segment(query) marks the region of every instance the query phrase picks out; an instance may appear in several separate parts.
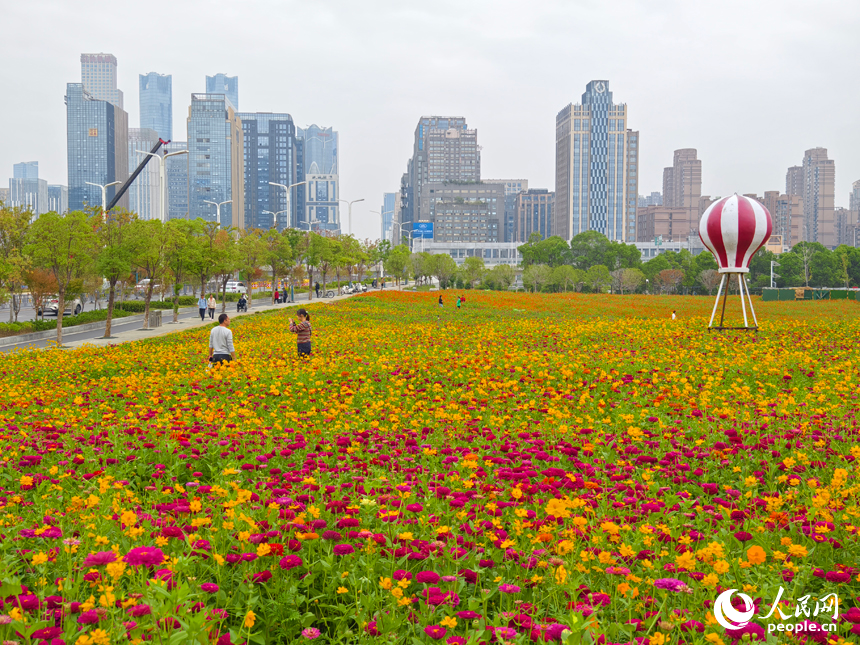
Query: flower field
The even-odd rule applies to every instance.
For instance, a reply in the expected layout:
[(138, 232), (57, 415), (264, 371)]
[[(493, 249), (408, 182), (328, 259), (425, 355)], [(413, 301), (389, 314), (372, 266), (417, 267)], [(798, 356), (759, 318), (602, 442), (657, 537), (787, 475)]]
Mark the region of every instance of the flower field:
[[(711, 298), (468, 293), (464, 309), (438, 308), (435, 293), (375, 293), (311, 309), (315, 355), (307, 363), (295, 360), (295, 339), (285, 329), (290, 310), (247, 316), (232, 323), (239, 361), (225, 368), (205, 369), (208, 328), (102, 349), (18, 353), (0, 360), (0, 641), (27, 644), (190, 643), (636, 643), (640, 645), (769, 642), (860, 642), (860, 561), (858, 492), (860, 367), (857, 302), (757, 303), (761, 334), (706, 334)], [(763, 616), (783, 587), (780, 610), (794, 622), (838, 624), (835, 633), (767, 634), (760, 621), (728, 630), (715, 621), (713, 602), (727, 588), (747, 593)], [(815, 600), (835, 592), (840, 600), (837, 620), (821, 611)]]

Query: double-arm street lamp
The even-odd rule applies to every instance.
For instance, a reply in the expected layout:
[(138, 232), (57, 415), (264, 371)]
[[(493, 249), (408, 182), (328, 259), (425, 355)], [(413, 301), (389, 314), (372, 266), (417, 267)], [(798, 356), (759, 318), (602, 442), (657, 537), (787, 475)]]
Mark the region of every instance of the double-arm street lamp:
[(137, 153), (144, 154), (154, 157), (159, 160), (159, 178), (161, 189), (161, 207), (162, 211), (161, 216), (161, 221), (168, 221), (167, 187), (165, 166), (166, 159), (172, 156), (188, 154), (188, 150), (184, 150), (168, 153), (163, 156), (152, 152), (136, 150)]
[(208, 203), (212, 204), (216, 206), (216, 220), (220, 228), (221, 225), (220, 212), (220, 206), (228, 203), (232, 203), (233, 200), (228, 200), (221, 202), (216, 202), (203, 199), (204, 203)]
[(102, 211), (105, 212), (107, 204), (106, 191), (110, 186), (119, 185), (124, 183), (120, 181), (116, 181), (105, 185), (89, 182), (85, 182), (86, 184), (98, 187), (100, 188), (102, 197)]
[(336, 200), (339, 202), (348, 203), (348, 232), (351, 236), (352, 232), (351, 227), (351, 212), (352, 204), (364, 201), (364, 197), (359, 199), (354, 200), (350, 201), (341, 199)]
[[(277, 186), (283, 188), (286, 192), (287, 199), (286, 204), (287, 207), (285, 211), (279, 211), (282, 212), (289, 212), (290, 210), (291, 193), (291, 189), (298, 186), (303, 185), (308, 183), (307, 181), (304, 181), (289, 185), (286, 185), (274, 182), (269, 182), (270, 185)], [(291, 213), (290, 212), (289, 218), (289, 227), (294, 228), (292, 220)]]

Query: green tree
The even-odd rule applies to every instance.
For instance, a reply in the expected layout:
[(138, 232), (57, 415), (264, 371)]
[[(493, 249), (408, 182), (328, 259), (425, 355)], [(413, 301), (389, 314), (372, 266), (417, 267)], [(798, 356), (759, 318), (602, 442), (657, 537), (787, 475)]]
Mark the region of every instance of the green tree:
[(666, 252), (658, 255), (644, 263), (642, 266), (642, 270), (646, 277), (646, 279), (653, 283), (656, 276), (660, 271), (672, 268), (666, 256)]
[(635, 245), (612, 241), (610, 241), (606, 249), (604, 255), (604, 264), (611, 270), (630, 268), (638, 268), (641, 264), (641, 253)]
[(215, 246), (217, 262), (214, 267), (215, 276), (220, 284), (222, 300), (222, 313), (226, 313), (226, 287), (228, 282), (234, 278), (236, 272), (242, 265), (242, 259), (239, 252), (237, 241), (237, 230), (227, 227), (220, 230), (215, 240)]
[(574, 267), (586, 270), (596, 265), (605, 265), (606, 260), (606, 256), (610, 246), (610, 241), (602, 234), (596, 231), (590, 230), (577, 235), (571, 240), (570, 245), (572, 261)]
[(569, 288), (574, 286), (574, 282), (576, 278), (576, 269), (569, 265), (562, 265), (554, 268), (552, 271), (549, 282), (559, 290), (567, 292)]
[(133, 265), (149, 280), (144, 296), (144, 329), (149, 329), (149, 315), (152, 295), (157, 284), (164, 280), (167, 269), (167, 254), (171, 244), (171, 236), (175, 233), (175, 229), (169, 228), (160, 220), (137, 221), (133, 226), (136, 230), (131, 234), (139, 236), (140, 244), (136, 245), (133, 256)]
[(483, 278), (486, 270), (483, 258), (478, 256), (470, 256), (465, 259), (461, 268), (464, 281), (471, 287), (472, 287)]
[(509, 289), (516, 279), (516, 272), (513, 266), (505, 264), (496, 264), (487, 274), (486, 281), (492, 285), (491, 288), (505, 291)]
[(383, 240), (377, 243), (371, 243), (367, 249), (368, 259), (369, 263), (377, 266), (377, 279), (381, 281), (383, 266), (391, 251), (391, 244), (389, 240)]
[(526, 288), (531, 288), (533, 292), (541, 291), (543, 287), (550, 283), (552, 275), (552, 270), (547, 264), (532, 264), (525, 268), (523, 272), (523, 283)]
[(543, 238), (539, 232), (535, 231), (530, 234), (527, 242), (519, 246), (518, 249), (522, 259), (521, 263), (524, 268), (537, 263), (537, 246)]
[(457, 271), (457, 265), (454, 259), (446, 253), (431, 255), (430, 266), (432, 273), (438, 280), (440, 289), (445, 289)]
[(623, 272), (621, 282), (622, 295), (625, 289), (629, 292), (633, 292), (639, 289), (645, 282), (645, 275), (639, 268), (626, 268), (622, 270)]
[(220, 228), (219, 223), (198, 219), (200, 229), (192, 239), (192, 247), (189, 251), (189, 260), (188, 271), (200, 283), (200, 296), (206, 298), (206, 287), (209, 281), (213, 277), (217, 263), (216, 250), (216, 239)]
[(31, 226), (25, 247), (25, 253), (34, 267), (43, 268), (49, 271), (56, 281), (58, 294), (57, 335), (57, 344), (62, 345), (62, 326), (66, 297), (73, 282), (82, 280), (93, 261), (92, 250), (96, 242), (96, 234), (90, 217), (84, 211), (71, 211), (63, 215), (52, 212), (41, 215)]
[(20, 207), (3, 206), (0, 202), (0, 302), (4, 301), (7, 296), (10, 300), (10, 311), (9, 322), (16, 322), (20, 308), (22, 289), (26, 275), (30, 269), (24, 251), (30, 228), (33, 214), (31, 210)]
[(405, 275), (408, 270), (410, 261), (410, 250), (406, 245), (402, 244), (395, 247), (389, 252), (387, 257), (384, 262), (384, 266), (386, 273), (395, 276), (398, 285), (400, 282), (400, 278)]
[(811, 282), (813, 287), (836, 287), (840, 285), (840, 278), (841, 268), (835, 254), (828, 250), (824, 249), (814, 253), (810, 263)]
[(116, 288), (117, 282), (128, 277), (131, 273), (134, 260), (144, 242), (143, 229), (135, 214), (121, 209), (116, 209), (107, 214), (102, 213), (100, 208), (93, 219), (98, 249), (95, 264), (97, 271), (108, 283), (108, 298), (106, 323), (104, 337), (111, 337), (113, 315), (116, 297)]
[(179, 318), (179, 295), (182, 287), (187, 279), (193, 277), (191, 269), (194, 265), (195, 258), (194, 254), (199, 250), (199, 246), (194, 242), (202, 233), (204, 224), (202, 220), (173, 219), (166, 222), (166, 226), (171, 229), (165, 259), (168, 271), (172, 275), (173, 283), (173, 323), (177, 323)]
[[(278, 287), (280, 278), (285, 276), (292, 263), (293, 250), (290, 244), (289, 238), (275, 228), (266, 231), (261, 237), (262, 249), (261, 258), (264, 264), (269, 266), (271, 277), (271, 303), (274, 304), (274, 294)], [(313, 289), (309, 288), (308, 299), (312, 298)], [(312, 231), (308, 236), (317, 236)]]
[(604, 293), (611, 283), (611, 278), (610, 273), (607, 267), (603, 265), (595, 265), (586, 270), (585, 283), (596, 293)]
[(248, 310), (252, 308), (253, 297), (252, 292), (252, 282), (262, 277), (262, 267), (265, 250), (263, 238), (263, 231), (259, 229), (246, 229), (240, 232), (237, 242), (237, 251), (239, 271), (248, 287)]

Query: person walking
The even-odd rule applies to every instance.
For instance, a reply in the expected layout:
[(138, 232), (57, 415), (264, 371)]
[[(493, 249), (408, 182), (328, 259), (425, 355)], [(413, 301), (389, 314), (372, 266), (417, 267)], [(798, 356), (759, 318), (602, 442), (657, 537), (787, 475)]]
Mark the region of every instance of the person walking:
[(210, 319), (214, 319), (214, 315), (216, 306), (217, 306), (217, 302), (214, 296), (215, 295), (211, 293), (207, 303), (208, 307), (208, 311)]
[(440, 294), (438, 299), (438, 303), (439, 307), (443, 307), (443, 298), (441, 294)]
[(280, 301), (280, 294), (278, 289), (276, 288), (274, 292), (274, 303), (279, 305)]
[(460, 296), (461, 303), (464, 304), (465, 304), (466, 301), (464, 296)]
[(320, 296), (320, 286), (318, 282), (316, 282), (315, 285), (315, 290), (317, 298), (321, 297)]
[(458, 310), (461, 308), (461, 297), (459, 296), (457, 297), (456, 306)]
[(310, 316), (304, 308), (300, 308), (297, 312), (299, 323), (294, 322), (292, 318), (289, 319), (289, 332), (297, 334), (297, 348), (299, 357), (311, 355), (311, 336), (312, 332), (310, 320)]
[(229, 317), (225, 312), (219, 315), (219, 325), (211, 330), (209, 342), (209, 353), (208, 362), (214, 365), (224, 362), (230, 362), (236, 359), (236, 354), (233, 342), (233, 337), (232, 332), (229, 328), (230, 321)]
[(676, 320), (676, 312), (677, 311), (673, 310), (671, 315), (671, 319), (674, 320)]
[(201, 321), (205, 321), (206, 312), (207, 308), (207, 301), (202, 293), (198, 300), (199, 314), (201, 318)]

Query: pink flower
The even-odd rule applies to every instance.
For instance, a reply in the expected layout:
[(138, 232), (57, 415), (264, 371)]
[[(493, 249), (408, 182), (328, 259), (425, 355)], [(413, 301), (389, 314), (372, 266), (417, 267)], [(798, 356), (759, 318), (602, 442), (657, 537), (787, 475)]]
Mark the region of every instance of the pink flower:
[(321, 634), (320, 630), (316, 628), (310, 627), (305, 629), (301, 632), (304, 637), (311, 640), (318, 638)]
[(340, 544), (334, 546), (333, 549), (334, 554), (340, 556), (346, 555), (354, 553), (354, 547), (348, 544)]
[(439, 640), (445, 637), (447, 631), (444, 627), (436, 625), (424, 627), (424, 632), (434, 640)]
[(112, 551), (101, 551), (103, 552), (92, 553), (87, 555), (83, 563), (84, 567), (102, 566), (110, 563), (116, 561), (117, 557)]
[(217, 593), (219, 590), (219, 585), (212, 583), (205, 583), (201, 585), (201, 590), (202, 590), (208, 593)]
[(165, 557), (161, 549), (154, 547), (135, 547), (128, 552), (124, 558), (125, 563), (135, 567), (140, 566), (144, 566), (148, 567), (160, 564), (164, 561)]
[(517, 593), (521, 591), (521, 589), (518, 585), (504, 584), (499, 585), (499, 591), (503, 593)]
[(150, 615), (152, 611), (150, 606), (145, 604), (139, 604), (128, 608), (127, 611), (131, 616), (136, 618), (141, 616)]
[(440, 577), (437, 573), (430, 571), (420, 571), (416, 576), (416, 581), (420, 583), (431, 584), (439, 583)]
[(299, 566), (303, 566), (303, 560), (299, 555), (290, 555), (286, 556), (280, 560), (279, 565), (283, 570), (289, 570)]

